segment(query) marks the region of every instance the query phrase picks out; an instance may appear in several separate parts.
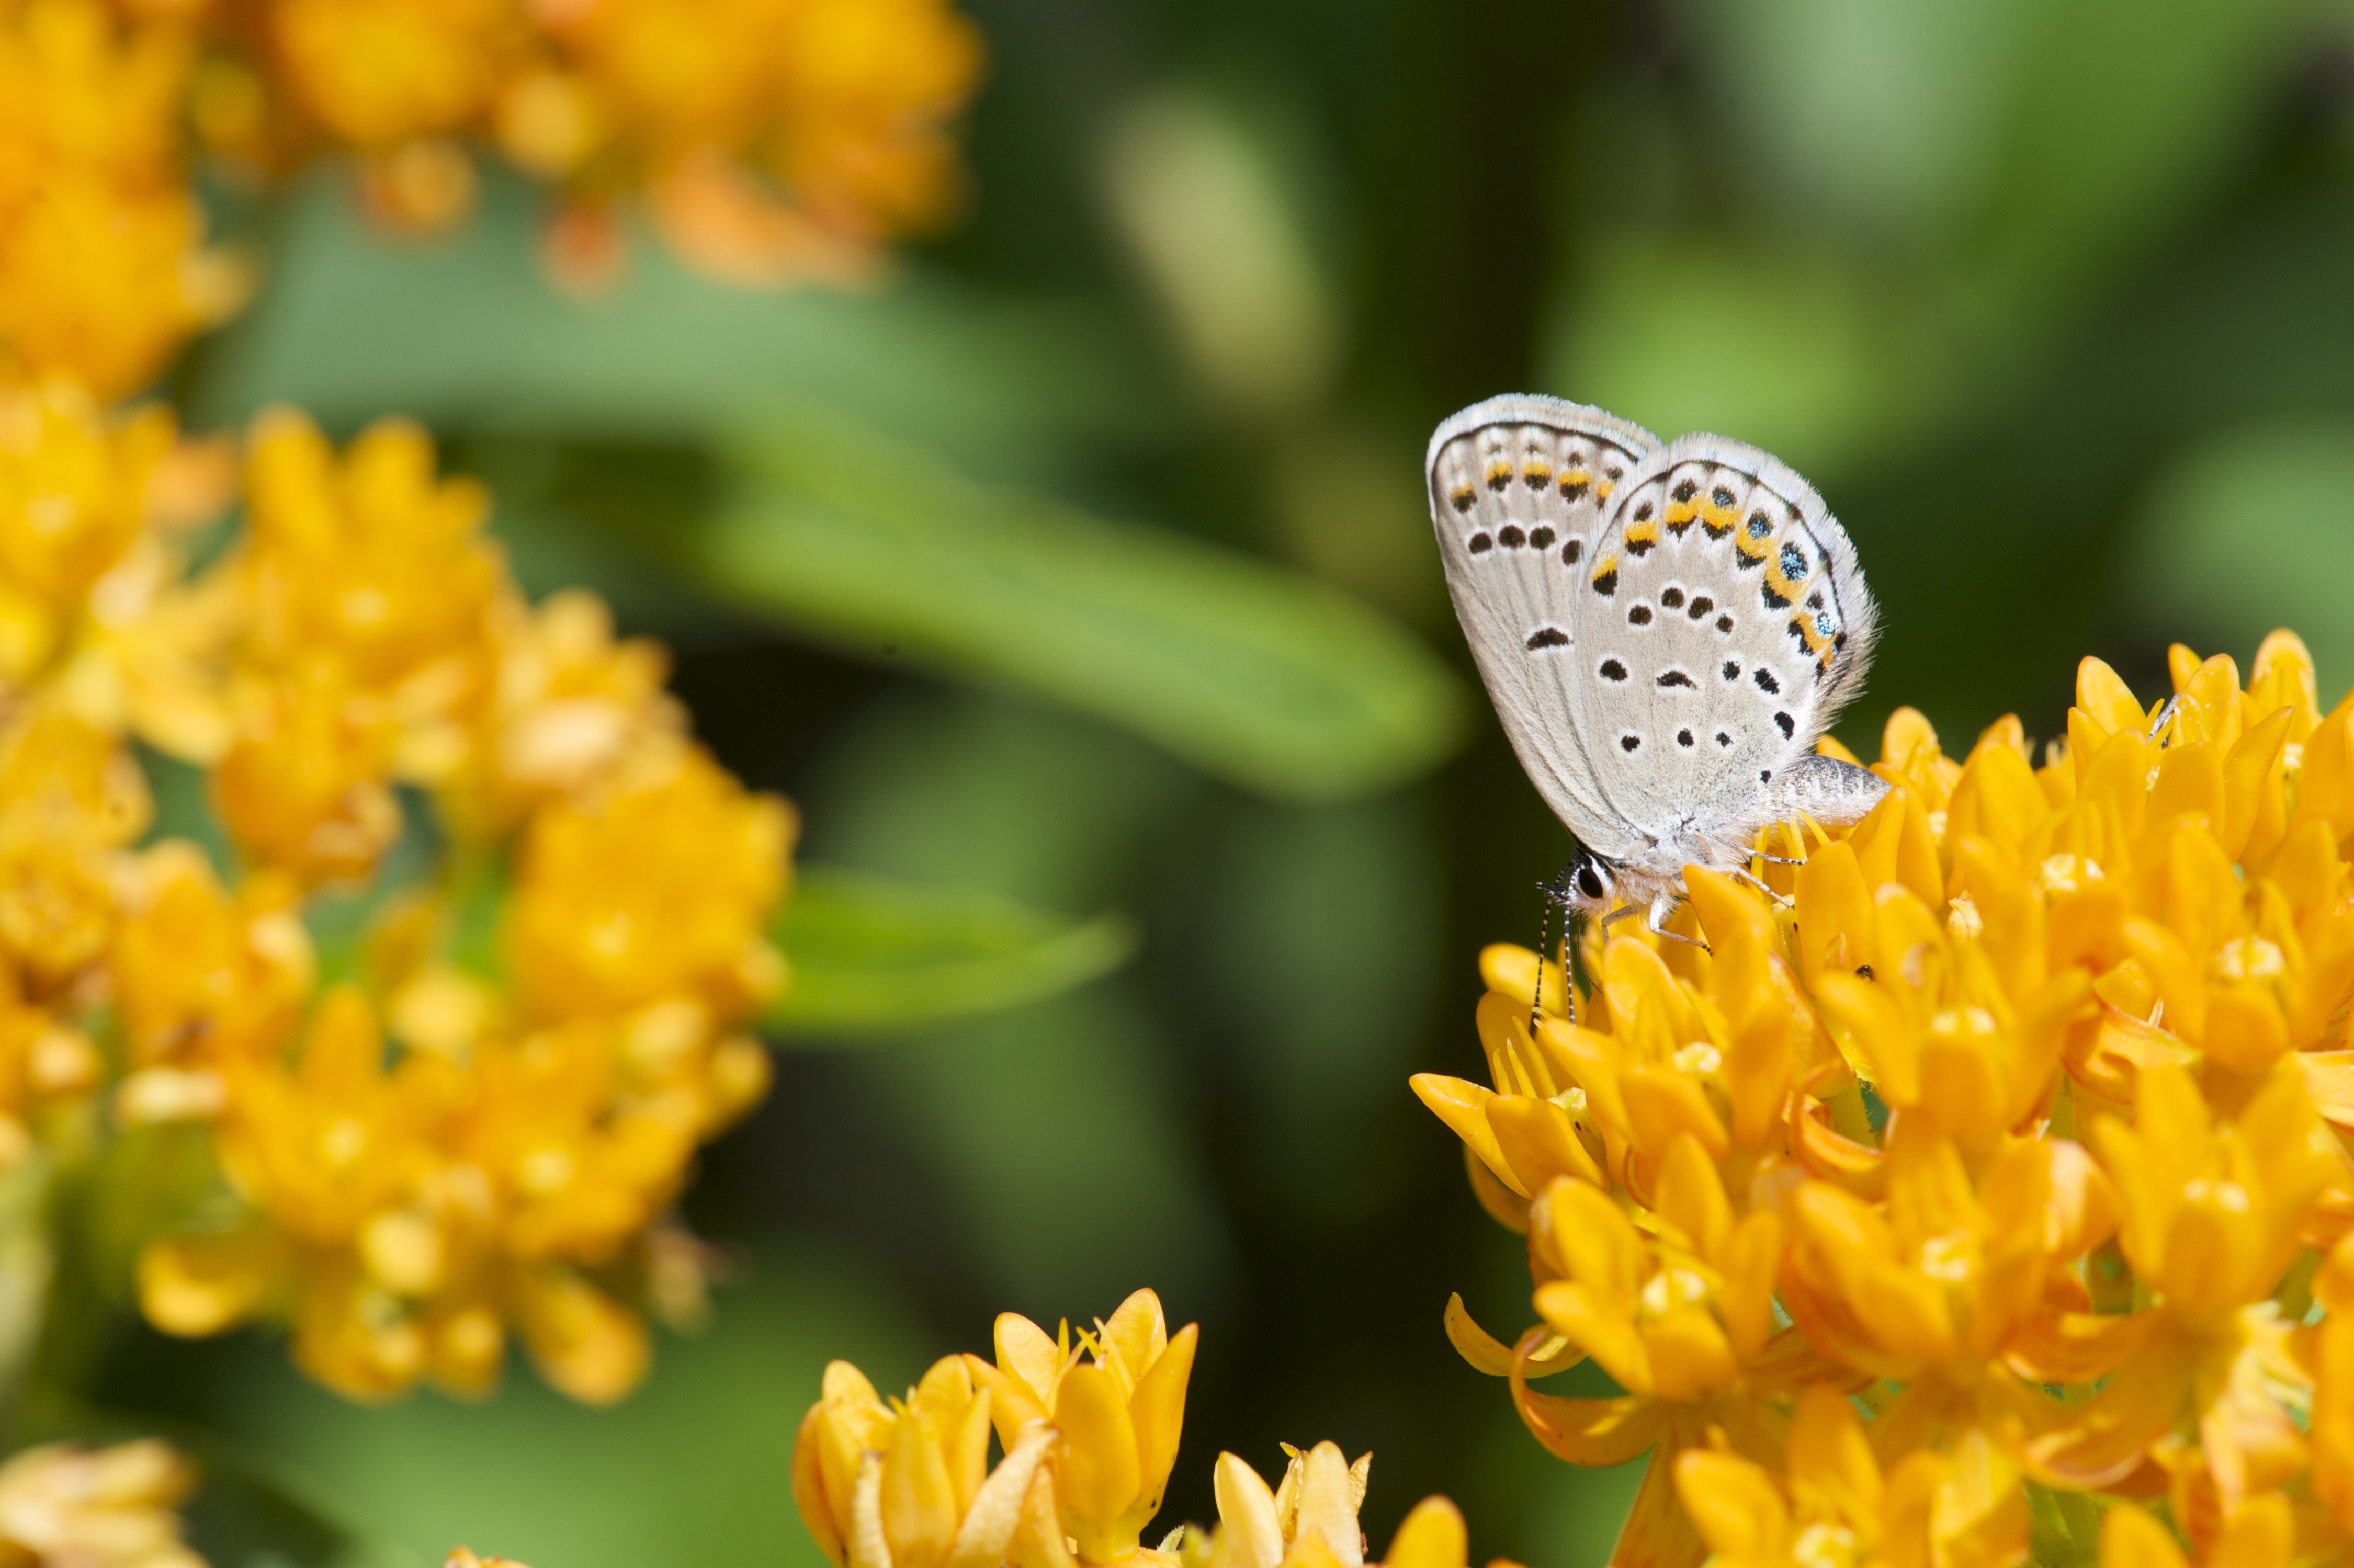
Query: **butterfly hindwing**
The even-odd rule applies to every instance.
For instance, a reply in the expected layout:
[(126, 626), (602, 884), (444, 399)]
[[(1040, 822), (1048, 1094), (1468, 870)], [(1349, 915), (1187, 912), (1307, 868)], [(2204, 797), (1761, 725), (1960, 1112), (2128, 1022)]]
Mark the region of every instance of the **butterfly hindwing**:
[(1437, 429), (1428, 450), (1427, 476), (1433, 518), (1453, 602), (1494, 704), (1522, 765), (1551, 807), (1587, 848), (1608, 856), (1632, 847), (1626, 821), (1598, 789), (1589, 736), (1578, 721), (1582, 660), (1576, 623), (1579, 594), (1586, 583), (1605, 512), (1627, 481), (1659, 446), (1649, 431), (1598, 409), (1546, 397), (1496, 397), (1462, 411)]
[(1681, 823), (1699, 818), (1736, 832), (1773, 818), (1772, 776), (1808, 751), (1857, 687), (1877, 625), (1851, 542), (1815, 490), (1786, 465), (1756, 449), (1713, 436), (1691, 434), (1655, 452), (1628, 475), (1612, 500), (1576, 597), (1575, 635), (1585, 655), (1571, 723), (1585, 738), (1606, 808), (1645, 834), (1664, 838)]

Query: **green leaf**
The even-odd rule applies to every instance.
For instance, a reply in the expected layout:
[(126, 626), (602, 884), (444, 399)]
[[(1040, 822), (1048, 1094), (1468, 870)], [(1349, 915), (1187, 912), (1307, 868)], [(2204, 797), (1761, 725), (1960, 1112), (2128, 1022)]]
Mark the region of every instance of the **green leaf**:
[[(2221, 6), (2205, 0), (2065, 0), (2029, 7), (2015, 40), (2016, 74), (2007, 131), (1988, 166), (1987, 212), (1975, 261), (1984, 281), (2031, 308), (2052, 291), (2081, 297), (2104, 272), (2191, 214), (2268, 132), (2262, 106), (2276, 96), (2303, 28), (2321, 8), (2311, 0), (2248, 0)], [(2135, 39), (2130, 69), (2105, 69), (2119, 37)]]
[(904, 267), (872, 291), (742, 290), (694, 275), (643, 233), (628, 235), (629, 270), (611, 293), (584, 302), (551, 287), (535, 261), (547, 197), (526, 184), (486, 169), (482, 204), (471, 221), (448, 236), (397, 242), (366, 226), (344, 180), (323, 174), (287, 197), (270, 241), (270, 285), (249, 313), (207, 345), (189, 406), (197, 425), (239, 422), (274, 400), (301, 405), (331, 428), (351, 428), (387, 413), (409, 414), (440, 429), (694, 441), (726, 418), (778, 396), (812, 397), (1010, 471), (1038, 448), (1151, 431), (1166, 416), (1127, 366), (1140, 358), (1099, 306), (985, 295), (935, 274)]
[(841, 868), (803, 867), (773, 934), (792, 962), (793, 983), (766, 1023), (777, 1034), (798, 1036), (869, 1033), (995, 1011), (1054, 995), (1113, 970), (1133, 952), (1136, 933), (1129, 921), (1113, 914), (1075, 923), (986, 893), (917, 886)]
[(736, 451), (743, 482), (708, 527), (673, 539), (716, 594), (850, 650), (1019, 686), (1139, 732), (1206, 772), (1279, 799), (1331, 800), (1369, 793), (1417, 776), (1440, 761), (1462, 738), (1464, 706), (1458, 681), (1403, 629), (1329, 585), (1236, 552), (1149, 527), (1111, 524), (1029, 492), (977, 485), (923, 451), (813, 412), (779, 417)]
[(2354, 558), (2346, 548), (2344, 498), (2354, 486), (2354, 425), (2340, 419), (2306, 418), (2261, 421), (2226, 429), (2188, 446), (2179, 458), (2152, 477), (2144, 531), (2128, 557), (2129, 600), (2137, 620), (2152, 633), (2193, 642), (2202, 653), (2224, 651), (2245, 665), (2264, 634), (2281, 625), (2301, 633), (2314, 656), (2322, 704), (2330, 707), (2354, 677), (2354, 632), (2344, 609), (2354, 598)]

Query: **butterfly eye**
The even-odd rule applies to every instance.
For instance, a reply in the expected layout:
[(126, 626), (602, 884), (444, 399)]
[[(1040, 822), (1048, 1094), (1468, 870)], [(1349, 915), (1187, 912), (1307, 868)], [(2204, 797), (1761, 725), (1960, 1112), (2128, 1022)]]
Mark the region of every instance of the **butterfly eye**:
[(1576, 879), (1576, 885), (1580, 892), (1589, 898), (1599, 899), (1606, 895), (1606, 886), (1592, 863), (1588, 862), (1580, 868)]

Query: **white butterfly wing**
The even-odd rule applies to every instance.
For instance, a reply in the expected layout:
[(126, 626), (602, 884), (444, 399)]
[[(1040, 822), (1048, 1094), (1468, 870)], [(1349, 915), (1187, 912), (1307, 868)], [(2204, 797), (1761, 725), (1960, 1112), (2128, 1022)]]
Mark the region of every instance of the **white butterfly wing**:
[(1606, 856), (1620, 856), (1639, 842), (1599, 787), (1576, 700), (1582, 653), (1576, 645), (1575, 602), (1584, 588), (1605, 509), (1626, 480), (1659, 444), (1649, 431), (1601, 410), (1552, 397), (1510, 395), (1474, 405), (1444, 422), (1431, 438), (1426, 470), (1433, 521), (1456, 610), (1506, 733), (1529, 776), (1553, 811), (1587, 849)]
[(1620, 485), (1591, 552), (1573, 618), (1581, 652), (1572, 724), (1586, 738), (1606, 809), (1657, 839), (1691, 821), (1738, 834), (1775, 818), (1771, 779), (1807, 754), (1861, 683), (1878, 624), (1851, 541), (1815, 490), (1779, 460), (1737, 441), (1695, 433), (1650, 454)]

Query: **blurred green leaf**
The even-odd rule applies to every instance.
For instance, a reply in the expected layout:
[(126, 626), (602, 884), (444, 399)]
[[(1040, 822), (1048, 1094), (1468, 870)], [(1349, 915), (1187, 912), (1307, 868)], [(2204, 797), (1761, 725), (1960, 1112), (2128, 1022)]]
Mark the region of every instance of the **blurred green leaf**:
[(1144, 98), (1128, 107), (1104, 137), (1098, 183), (1108, 212), (1149, 285), (1176, 346), (1205, 390), (1238, 413), (1262, 422), (1312, 407), (1328, 388), (1341, 346), (1340, 312), (1329, 269), (1320, 265), (1308, 217), (1281, 178), (1262, 136), (1213, 96), (1201, 92), (1170, 91)]
[(186, 1509), (190, 1543), (213, 1568), (426, 1568), (434, 1560), (404, 1545), (358, 1529), (322, 1504), (310, 1489), (281, 1474), (276, 1463), (243, 1446), (208, 1434), (183, 1434), (175, 1438), (200, 1463), (203, 1483)]
[(1865, 237), (1935, 238), (1983, 199), (1986, 171), (2005, 122), (2030, 7), (2020, 0), (1972, 0), (1967, 4), (1887, 4), (1882, 0), (1703, 0), (1691, 38), (1732, 101), (1736, 153), (1765, 164), (1819, 216), (1849, 222)]
[(2354, 601), (2354, 424), (2308, 419), (2266, 423), (2226, 431), (2200, 443), (2154, 480), (2146, 531), (2129, 558), (2129, 588), (2137, 620), (2167, 637), (2193, 641), (2200, 652), (2229, 652), (2244, 665), (2263, 635), (2281, 625), (2303, 635), (2315, 658), (2325, 707), (2354, 679), (2354, 630), (2345, 608)]
[(2033, 314), (2052, 291), (2077, 294), (2105, 269), (2195, 210), (2254, 144), (2267, 123), (2257, 111), (2276, 87), (2299, 21), (2325, 9), (2312, 0), (2063, 0), (2030, 8), (2030, 24), (2016, 34), (2017, 66), (2008, 129), (1990, 173), (1980, 263), (1998, 297)]
[(1550, 389), (1612, 408), (1668, 436), (1696, 429), (1737, 434), (1817, 474), (1913, 429), (1935, 411), (1946, 390), (1917, 307), (1833, 250), (1779, 243), (1738, 243), (1686, 234), (1624, 237), (1598, 248), (1592, 276), (1565, 306), (1543, 367)]
[(736, 450), (744, 478), (737, 498), (706, 530), (676, 540), (714, 591), (852, 650), (1017, 684), (1140, 733), (1205, 771), (1272, 797), (1331, 800), (1374, 791), (1426, 771), (1462, 738), (1464, 708), (1459, 683), (1424, 647), (1380, 614), (1313, 578), (1172, 533), (1106, 522), (1031, 493), (977, 486), (925, 452), (816, 414), (776, 418)]
[[(1146, 976), (1124, 974), (1032, 1006), (941, 1023), (886, 1050), (855, 1053), (841, 1064), (898, 1149), (916, 1150), (938, 1184), (937, 1202), (979, 1267), (989, 1305), (1046, 1316), (1070, 1311), (1070, 1302), (1112, 1301), (1150, 1279), (1177, 1318), (1213, 1318), (1232, 1277), (1233, 1226), (1192, 1129), (1203, 1088), (1195, 1039), (1173, 1039), (1167, 1014), (1146, 999)], [(904, 688), (861, 715), (804, 795), (813, 836), (830, 855), (912, 877), (942, 877), (1051, 908), (1102, 908), (1161, 844), (1200, 853), (1186, 821), (1205, 794), (1197, 778), (1128, 735), (1060, 709), (990, 695)]]
[(1116, 915), (1074, 923), (987, 893), (919, 886), (836, 867), (804, 867), (773, 934), (790, 959), (794, 978), (786, 998), (766, 1021), (774, 1032), (790, 1036), (868, 1033), (998, 1010), (1053, 995), (1117, 969), (1135, 949), (1134, 927)]
[[(261, 1455), (295, 1497), (334, 1497), (367, 1542), (382, 1542), (374, 1568), (423, 1568), (457, 1544), (561, 1568), (630, 1568), (693, 1563), (826, 1568), (826, 1559), (799, 1521), (787, 1486), (797, 1425), (833, 1356), (862, 1365), (883, 1389), (904, 1389), (922, 1371), (926, 1339), (903, 1303), (869, 1278), (815, 1251), (770, 1249), (747, 1259), (750, 1278), (721, 1293), (710, 1331), (688, 1340), (664, 1339), (650, 1380), (619, 1408), (588, 1409), (563, 1399), (519, 1364), (492, 1399), (463, 1404), (427, 1392), (387, 1408), (354, 1405), (302, 1379), (281, 1343), (252, 1336), (224, 1347), (208, 1365), (207, 1396), (217, 1425)], [(219, 1568), (262, 1568), (249, 1560), (214, 1559)]]
[(342, 180), (319, 176), (284, 202), (283, 220), (270, 236), (270, 283), (252, 311), (207, 347), (189, 407), (197, 425), (239, 422), (270, 401), (295, 402), (332, 427), (349, 428), (388, 413), (406, 413), (444, 429), (695, 440), (747, 407), (780, 396), (815, 397), (896, 431), (918, 432), (971, 461), (1017, 466), (1014, 455), (1044, 445), (1150, 430), (1156, 420), (1115, 323), (1090, 307), (987, 294), (909, 269), (871, 292), (732, 289), (689, 272), (644, 235), (631, 236), (629, 271), (610, 294), (584, 302), (553, 288), (535, 261), (546, 197), (518, 181), (491, 175), (474, 218), (448, 237), (397, 242), (364, 225)]

